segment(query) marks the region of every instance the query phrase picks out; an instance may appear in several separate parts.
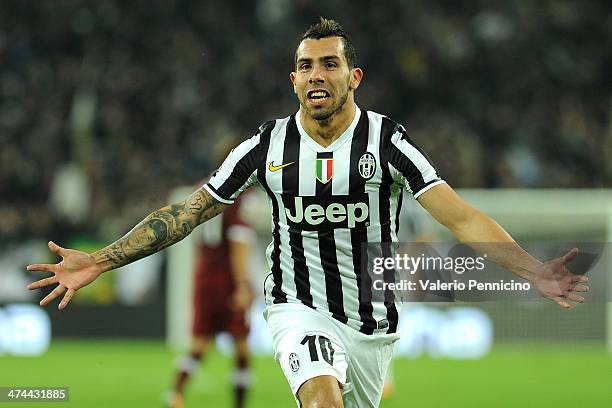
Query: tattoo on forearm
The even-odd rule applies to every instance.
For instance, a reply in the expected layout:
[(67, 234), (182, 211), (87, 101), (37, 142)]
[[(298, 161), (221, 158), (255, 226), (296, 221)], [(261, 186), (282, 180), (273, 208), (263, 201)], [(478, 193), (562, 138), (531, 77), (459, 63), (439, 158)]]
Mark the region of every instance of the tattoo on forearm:
[(222, 212), (226, 206), (216, 200), (204, 189), (199, 189), (185, 200), (162, 208), (150, 214), (127, 234), (115, 242), (93, 254), (95, 262), (106, 262), (111, 269), (117, 268), (159, 251), (181, 240), (192, 232), (194, 228)]

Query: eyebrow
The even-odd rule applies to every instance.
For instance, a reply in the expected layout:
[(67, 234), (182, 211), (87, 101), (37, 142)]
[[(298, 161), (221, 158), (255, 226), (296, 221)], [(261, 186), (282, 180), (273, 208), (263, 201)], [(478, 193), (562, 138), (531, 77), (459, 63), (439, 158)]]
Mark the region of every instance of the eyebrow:
[[(333, 55), (329, 56), (324, 56), (319, 58), (320, 61), (341, 60), (340, 59), (338, 56)], [(308, 58), (302, 57), (297, 60), (297, 63), (304, 62), (310, 62), (314, 60), (312, 58)]]

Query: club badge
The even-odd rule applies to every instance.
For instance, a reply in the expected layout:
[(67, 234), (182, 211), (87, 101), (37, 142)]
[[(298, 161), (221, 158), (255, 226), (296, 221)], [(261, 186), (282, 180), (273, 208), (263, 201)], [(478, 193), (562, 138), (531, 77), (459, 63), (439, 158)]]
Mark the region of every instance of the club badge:
[(299, 358), (297, 354), (295, 353), (291, 353), (289, 356), (289, 364), (293, 372), (297, 372), (299, 370), (300, 366)]
[(360, 158), (358, 162), (358, 167), (359, 173), (365, 180), (369, 180), (374, 176), (376, 169), (376, 161), (374, 155), (369, 152), (365, 152)]

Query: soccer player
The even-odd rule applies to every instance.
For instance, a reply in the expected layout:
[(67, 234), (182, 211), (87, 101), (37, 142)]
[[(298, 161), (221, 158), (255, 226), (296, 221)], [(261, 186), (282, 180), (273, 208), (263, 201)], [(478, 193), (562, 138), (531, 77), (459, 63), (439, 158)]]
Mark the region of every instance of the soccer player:
[(196, 238), (197, 242), (197, 262), (196, 266), (193, 309), (194, 313), (192, 330), (193, 336), (190, 353), (181, 360), (174, 387), (168, 401), (170, 408), (183, 408), (185, 385), (214, 340), (215, 333), (228, 332), (233, 336), (236, 356), (236, 369), (233, 377), (234, 387), (234, 407), (244, 408), (247, 389), (250, 381), (249, 360), (249, 352), (247, 343), (248, 329), (247, 314), (253, 297), (248, 273), (249, 259), (255, 237), (254, 232), (244, 218), (244, 199), (245, 195), (241, 195), (222, 215), (211, 220)]
[[(58, 307), (64, 309), (78, 289), (90, 283), (103, 273), (156, 252), (182, 239), (197, 226), (222, 212), (244, 190), (258, 182), (267, 192), (272, 212), (272, 242), (266, 251), (271, 271), (264, 284), (267, 305), (264, 315), (272, 335), (276, 359), (283, 371), (299, 407), (376, 407), (379, 403), (384, 377), (397, 336), (399, 299), (389, 293), (383, 302), (374, 302), (367, 296), (369, 281), (361, 261), (369, 255), (361, 245), (366, 242), (378, 244), (386, 251), (396, 239), (397, 218), (403, 190), (408, 191), (440, 223), (447, 227), (462, 242), (468, 243), (479, 252), (486, 248), (488, 258), (530, 282), (544, 296), (567, 308), (570, 301), (583, 302), (580, 293), (588, 290), (586, 277), (575, 276), (564, 266), (577, 255), (577, 249), (544, 264), (528, 254), (493, 220), (464, 202), (438, 175), (434, 167), (408, 136), (404, 127), (385, 116), (356, 106), (355, 94), (365, 74), (357, 65), (355, 49), (348, 35), (336, 21), (322, 19), (305, 32), (295, 52), (295, 69), (289, 76), (300, 105), (299, 111), (288, 117), (263, 123), (255, 135), (235, 148), (207, 184), (184, 200), (153, 212), (119, 240), (91, 254), (63, 248), (50, 241), (49, 248), (63, 259), (59, 264), (31, 264), (27, 270), (54, 272), (52, 276), (29, 285), (30, 289), (59, 284), (40, 304), (45, 305), (66, 291)], [(485, 248), (481, 243), (503, 243)]]

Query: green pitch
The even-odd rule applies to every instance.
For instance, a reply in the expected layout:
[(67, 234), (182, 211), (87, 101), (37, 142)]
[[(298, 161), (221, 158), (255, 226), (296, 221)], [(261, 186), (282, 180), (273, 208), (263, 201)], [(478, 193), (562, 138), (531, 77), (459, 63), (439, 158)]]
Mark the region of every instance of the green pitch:
[[(486, 358), (474, 361), (433, 360), (428, 358), (413, 360), (400, 359), (394, 363), (396, 390), (393, 396), (381, 404), (382, 408), (407, 407), (569, 407), (573, 406), (610, 407), (612, 403), (612, 357), (607, 354), (603, 345), (558, 345), (543, 344), (524, 346), (499, 346)], [(161, 396), (172, 381), (175, 356), (160, 342), (124, 341), (64, 341), (55, 341), (49, 352), (42, 357), (32, 358), (0, 356), (0, 386), (70, 386), (70, 403), (21, 404), (0, 403), (0, 408), (12, 406), (21, 407), (161, 407)], [(231, 407), (230, 379), (232, 362), (224, 356), (214, 353), (208, 359), (190, 385), (187, 397), (187, 407)], [(271, 358), (258, 358), (253, 362), (256, 381), (250, 394), (249, 407), (295, 407), (288, 387), (279, 369)]]

